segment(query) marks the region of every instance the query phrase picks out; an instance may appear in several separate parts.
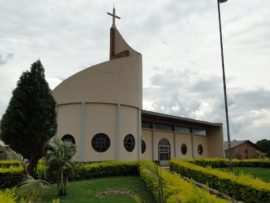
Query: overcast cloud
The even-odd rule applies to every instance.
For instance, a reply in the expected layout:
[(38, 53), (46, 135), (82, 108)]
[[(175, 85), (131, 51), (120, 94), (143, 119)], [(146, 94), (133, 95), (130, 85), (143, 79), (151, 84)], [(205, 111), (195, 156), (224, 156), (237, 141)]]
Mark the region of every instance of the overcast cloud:
[[(130, 45), (143, 54), (144, 82), (144, 108), (149, 110), (197, 119), (215, 122), (224, 122), (224, 110), (218, 27), (216, 0), (146, 0), (115, 0), (117, 13), (122, 19), (117, 21), (117, 27)], [(112, 9), (113, 0), (80, 0), (76, 1), (66, 0), (32, 0), (8, 1), (0, 0), (0, 118), (8, 105), (11, 94), (22, 71), (28, 69), (35, 60), (40, 59), (45, 67), (47, 79), (52, 89), (63, 80), (86, 67), (108, 60), (109, 50), (109, 30), (111, 23), (111, 18), (105, 14)], [(230, 0), (222, 5), (222, 12), (225, 58), (232, 139), (248, 139), (255, 141), (264, 138), (269, 138), (270, 126), (270, 82), (269, 78), (270, 72), (270, 0)]]

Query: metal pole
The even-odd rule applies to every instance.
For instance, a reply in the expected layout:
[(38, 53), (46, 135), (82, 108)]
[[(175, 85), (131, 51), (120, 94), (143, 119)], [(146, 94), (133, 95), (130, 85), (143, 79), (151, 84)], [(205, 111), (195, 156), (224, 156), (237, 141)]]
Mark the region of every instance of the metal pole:
[(222, 67), (223, 75), (223, 79), (224, 97), (225, 105), (226, 123), (227, 135), (228, 143), (229, 161), (229, 168), (232, 172), (232, 158), (231, 149), (230, 132), (229, 120), (228, 109), (227, 96), (226, 79), (225, 72), (224, 57), (223, 44), (222, 29), (221, 20), (220, 7), (220, 3), (224, 2), (226, 1), (223, 1), (217, 0), (218, 11), (219, 23), (220, 42), (221, 51)]

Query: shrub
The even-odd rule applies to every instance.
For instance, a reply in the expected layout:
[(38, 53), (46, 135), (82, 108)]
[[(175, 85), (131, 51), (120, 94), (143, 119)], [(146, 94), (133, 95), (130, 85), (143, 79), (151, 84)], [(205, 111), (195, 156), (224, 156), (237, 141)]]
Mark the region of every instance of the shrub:
[[(227, 167), (229, 163), (227, 159), (215, 158), (202, 158), (198, 159), (186, 159), (184, 160), (197, 165), (204, 166), (202, 167), (210, 166), (213, 168), (220, 168)], [(257, 167), (270, 168), (270, 159), (251, 159), (241, 160), (233, 159), (232, 162), (232, 166), (235, 167)]]
[(246, 175), (237, 176), (231, 173), (221, 171), (209, 168), (205, 168), (188, 162), (183, 160), (171, 160), (170, 163), (170, 169), (184, 176), (195, 179), (197, 181), (209, 185), (209, 187), (214, 188), (236, 199), (249, 203), (249, 202), (253, 203), (269, 202), (270, 196), (270, 184)]
[(75, 168), (75, 176), (71, 177), (72, 180), (89, 179), (95, 178), (97, 177), (116, 176), (137, 175), (138, 175), (138, 162), (125, 162), (111, 161), (107, 161), (105, 162), (85, 164), (81, 163), (80, 165)]
[(18, 160), (0, 160), (0, 168), (8, 168), (12, 166), (13, 167), (17, 167), (21, 166), (21, 162)]
[(24, 175), (24, 172), (22, 167), (12, 167), (12, 166), (8, 168), (0, 168), (0, 188), (8, 188), (13, 187), (19, 182), (23, 179)]
[[(177, 174), (172, 174), (165, 170), (157, 169), (156, 171), (154, 163), (144, 161), (146, 162), (141, 162), (140, 167), (140, 175), (148, 187), (154, 195), (159, 202), (164, 202), (173, 203), (177, 202), (186, 203), (224, 203), (229, 201), (222, 199), (218, 198), (215, 196), (211, 195), (206, 191), (202, 189), (197, 187), (193, 184), (184, 180)], [(159, 191), (159, 189), (162, 185), (163, 191)], [(161, 176), (162, 181), (159, 180), (158, 176)], [(163, 197), (160, 197), (162, 193)], [(160, 183), (161, 182), (161, 186)]]
[(3, 203), (16, 203), (16, 198), (17, 200), (15, 193), (15, 191), (10, 189), (7, 189), (3, 191), (0, 191), (0, 202)]

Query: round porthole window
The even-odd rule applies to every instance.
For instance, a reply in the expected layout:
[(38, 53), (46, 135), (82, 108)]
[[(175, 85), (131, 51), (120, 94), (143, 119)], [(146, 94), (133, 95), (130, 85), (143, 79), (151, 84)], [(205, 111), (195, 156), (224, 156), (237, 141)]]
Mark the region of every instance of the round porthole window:
[(146, 150), (146, 144), (144, 140), (142, 140), (141, 143), (141, 149), (142, 155)]
[(94, 150), (98, 152), (105, 152), (110, 146), (110, 139), (107, 134), (101, 133), (96, 134), (92, 139), (92, 142), (91, 143)]
[(129, 152), (132, 152), (134, 150), (135, 144), (135, 139), (133, 135), (131, 134), (129, 134), (125, 136), (124, 141), (124, 145), (125, 149)]
[(187, 152), (187, 145), (183, 143), (181, 146), (181, 152), (184, 156)]
[(199, 155), (202, 155), (203, 153), (203, 146), (201, 145), (198, 146), (198, 151)]
[(64, 142), (70, 142), (75, 145), (75, 139), (72, 135), (68, 134), (67, 134), (63, 136), (61, 140)]

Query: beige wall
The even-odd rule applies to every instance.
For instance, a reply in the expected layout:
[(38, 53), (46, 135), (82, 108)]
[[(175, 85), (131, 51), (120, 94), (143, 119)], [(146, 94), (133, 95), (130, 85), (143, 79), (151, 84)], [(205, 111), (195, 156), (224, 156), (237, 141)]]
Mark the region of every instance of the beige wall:
[(120, 33), (117, 29), (115, 29), (116, 33), (115, 31), (115, 42), (116, 40), (115, 47), (115, 54), (117, 54), (124, 51), (128, 50), (130, 55), (131, 56), (132, 56), (136, 55), (141, 54), (137, 52), (128, 45), (128, 44), (123, 38)]
[(208, 129), (207, 130), (207, 134), (208, 134), (207, 138), (208, 150), (208, 157), (218, 157), (223, 158), (224, 156), (223, 138), (223, 136), (222, 127), (213, 127)]
[[(101, 161), (106, 160), (113, 160), (116, 158), (115, 147), (115, 123), (116, 105), (98, 104), (87, 104), (86, 107), (85, 124), (84, 147), (84, 155), (85, 161), (93, 161), (97, 160)], [(107, 151), (103, 152), (96, 152), (92, 147), (91, 143), (93, 136), (97, 134), (98, 133), (104, 133), (109, 136), (110, 140), (110, 147)]]
[[(208, 157), (208, 151), (207, 136), (193, 135), (193, 146), (194, 156), (195, 158), (204, 157)], [(201, 145), (203, 146), (203, 152), (201, 156), (198, 152), (198, 146)]]
[(80, 159), (78, 151), (80, 147), (80, 108), (81, 108), (80, 104), (74, 104), (72, 105), (67, 105), (59, 106), (57, 110), (58, 115), (57, 118), (57, 122), (58, 126), (57, 127), (57, 131), (56, 136), (57, 136), (61, 139), (65, 134), (69, 134), (73, 136), (75, 139), (76, 144), (77, 148), (77, 152), (74, 158), (75, 160), (79, 160)]
[[(191, 138), (191, 134), (184, 134), (176, 133), (176, 139), (175, 137), (176, 143), (176, 158), (191, 158), (192, 156), (192, 147)], [(181, 146), (183, 143), (187, 145), (187, 152), (184, 156), (181, 152)]]
[[(129, 160), (137, 160), (139, 155), (138, 151), (139, 149), (138, 144), (142, 144), (138, 140), (139, 135), (138, 126), (138, 109), (132, 107), (119, 105), (119, 118), (117, 116), (117, 105), (109, 104), (86, 103), (84, 109), (82, 109), (82, 104), (61, 105), (58, 109), (58, 129), (57, 136), (61, 138), (66, 134), (71, 134), (75, 138), (77, 149), (75, 160), (82, 161), (88, 161), (121, 160), (125, 161)], [(104, 152), (96, 152), (92, 147), (91, 143), (93, 136), (98, 133), (104, 133), (110, 137), (110, 146), (108, 150)], [(135, 147), (132, 152), (128, 152), (124, 147), (124, 139), (127, 134), (132, 134), (135, 139)], [(118, 118), (120, 123), (119, 126), (119, 135), (117, 135), (117, 120)], [(116, 156), (118, 152), (119, 157)]]
[(142, 140), (144, 140), (146, 145), (146, 151), (142, 154), (141, 159), (146, 160), (152, 160), (152, 130), (150, 129), (142, 129)]
[[(135, 108), (125, 106), (121, 106), (120, 115), (120, 122), (121, 120), (120, 127), (121, 125), (120, 130), (120, 160), (126, 161), (129, 160), (137, 160), (138, 158), (138, 128), (138, 119), (137, 114), (138, 116), (138, 110)], [(128, 152), (124, 147), (124, 139), (127, 134), (131, 134), (134, 136), (135, 140), (135, 147), (133, 151), (132, 152)]]
[(169, 141), (170, 145), (170, 149), (171, 157), (172, 159), (174, 155), (174, 147), (173, 136), (173, 132), (167, 131), (157, 130), (156, 128), (154, 135), (155, 138), (153, 139), (155, 140), (154, 145), (154, 160), (158, 160), (158, 143), (159, 143), (161, 139), (165, 138)]

